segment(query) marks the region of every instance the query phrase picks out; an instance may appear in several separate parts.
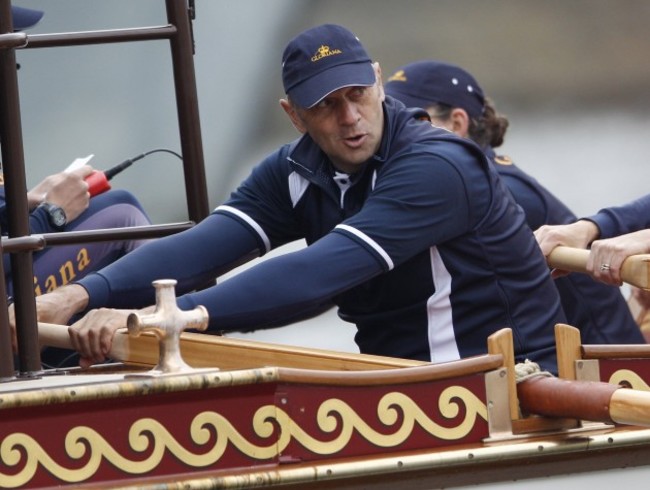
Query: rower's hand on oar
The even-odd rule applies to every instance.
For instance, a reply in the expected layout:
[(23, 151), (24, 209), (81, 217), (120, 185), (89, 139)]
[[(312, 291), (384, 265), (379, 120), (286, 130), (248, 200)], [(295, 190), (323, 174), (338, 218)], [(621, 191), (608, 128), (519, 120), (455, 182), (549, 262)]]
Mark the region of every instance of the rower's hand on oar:
[[(76, 313), (82, 311), (86, 307), (88, 300), (88, 296), (86, 290), (81, 286), (75, 284), (71, 284), (59, 288), (49, 293), (36, 297), (36, 313), (37, 321), (47, 323), (62, 325), (66, 325), (72, 316)], [(15, 310), (13, 303), (9, 309), (9, 321), (12, 334), (12, 345), (14, 352), (17, 352), (16, 325)]]
[(597, 280), (610, 284), (620, 286), (623, 282), (621, 275), (621, 267), (623, 263), (628, 257), (633, 255), (650, 253), (650, 229), (645, 229), (639, 231), (607, 239), (600, 240), (596, 240), (592, 243), (590, 255), (587, 264), (587, 270)]
[(118, 329), (127, 327), (127, 316), (135, 311), (100, 308), (89, 312), (81, 319), (68, 328), (69, 333), (73, 348), (80, 354), (79, 365), (83, 368), (87, 368), (94, 364), (104, 362), (109, 356), (114, 335)]
[[(596, 238), (599, 236), (600, 232), (598, 228), (593, 222), (585, 220), (579, 220), (574, 223), (566, 225), (544, 225), (534, 231), (534, 235), (545, 257), (548, 257), (552, 251), (558, 246), (565, 246), (584, 249)], [(554, 269), (551, 275), (555, 278), (568, 274), (568, 271)]]

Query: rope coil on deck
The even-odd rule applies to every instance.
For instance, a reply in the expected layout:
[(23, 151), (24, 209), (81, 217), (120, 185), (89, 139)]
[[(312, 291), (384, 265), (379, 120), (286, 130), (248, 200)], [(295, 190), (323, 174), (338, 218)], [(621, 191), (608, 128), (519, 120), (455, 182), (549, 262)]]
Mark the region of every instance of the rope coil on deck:
[(515, 365), (515, 374), (516, 382), (519, 383), (529, 379), (533, 377), (539, 376), (550, 377), (554, 377), (554, 375), (547, 371), (542, 371), (539, 365), (536, 363), (526, 359), (524, 363), (519, 363)]

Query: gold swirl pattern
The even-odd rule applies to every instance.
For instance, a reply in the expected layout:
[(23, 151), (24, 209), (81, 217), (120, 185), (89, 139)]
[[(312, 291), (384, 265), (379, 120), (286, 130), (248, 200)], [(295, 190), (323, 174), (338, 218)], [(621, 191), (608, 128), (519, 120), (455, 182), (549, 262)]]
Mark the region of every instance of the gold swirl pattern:
[(609, 383), (613, 384), (629, 386), (630, 388), (645, 391), (650, 391), (650, 388), (646, 382), (635, 372), (631, 370), (626, 369), (622, 369), (616, 371), (610, 376)]
[(455, 427), (447, 428), (435, 423), (410, 397), (398, 392), (387, 393), (378, 401), (377, 418), (387, 428), (393, 427), (401, 418), (401, 425), (389, 434), (380, 433), (363, 420), (347, 403), (339, 399), (327, 399), (318, 408), (316, 418), (319, 429), (326, 433), (333, 433), (338, 430), (338, 435), (330, 441), (322, 441), (308, 434), (282, 409), (274, 405), (261, 406), (254, 414), (252, 425), (256, 435), (263, 439), (269, 439), (277, 432), (276, 436), (267, 446), (257, 445), (247, 440), (224, 416), (212, 411), (205, 411), (196, 415), (189, 426), (192, 442), (203, 447), (210, 445), (205, 453), (195, 453), (184, 448), (162, 424), (153, 418), (144, 418), (136, 421), (129, 430), (128, 441), (132, 451), (148, 455), (143, 459), (133, 460), (120, 455), (100, 433), (87, 426), (74, 427), (65, 437), (65, 452), (70, 459), (77, 460), (87, 458), (87, 462), (80, 468), (65, 468), (48, 455), (36, 440), (27, 434), (18, 432), (5, 437), (0, 445), (0, 456), (5, 466), (16, 467), (24, 456), (23, 469), (14, 474), (0, 474), (0, 487), (16, 488), (29, 482), (35, 475), (39, 465), (63, 482), (73, 483), (89, 480), (97, 471), (104, 460), (128, 474), (139, 475), (151, 472), (159, 466), (166, 451), (189, 467), (204, 468), (219, 462), (230, 443), (245, 455), (257, 460), (268, 460), (281, 454), (293, 438), (311, 452), (322, 455), (333, 455), (346, 447), (355, 431), (370, 443), (383, 448), (395, 447), (408, 440), (416, 423), (432, 436), (446, 440), (457, 440), (466, 436), (474, 426), (478, 417), (487, 420), (487, 409), (483, 402), (469, 390), (460, 386), (451, 386), (442, 392), (438, 401), (438, 409), (441, 415), (450, 420), (458, 416), (461, 402), (466, 409), (464, 419)]

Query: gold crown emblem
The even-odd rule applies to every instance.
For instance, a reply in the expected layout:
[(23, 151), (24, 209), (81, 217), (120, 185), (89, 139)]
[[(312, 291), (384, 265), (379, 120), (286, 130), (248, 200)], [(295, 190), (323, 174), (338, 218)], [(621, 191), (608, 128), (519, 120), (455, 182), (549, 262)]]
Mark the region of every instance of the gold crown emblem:
[(321, 45), (314, 56), (313, 55), (310, 61), (315, 62), (323, 58), (335, 55), (342, 54), (342, 51), (339, 49), (332, 49), (326, 45)]
[(396, 81), (406, 82), (407, 80), (404, 70), (399, 70), (388, 78), (387, 82)]
[(495, 162), (501, 165), (513, 165), (513, 161), (512, 160), (509, 156), (503, 155), (499, 155), (494, 158)]

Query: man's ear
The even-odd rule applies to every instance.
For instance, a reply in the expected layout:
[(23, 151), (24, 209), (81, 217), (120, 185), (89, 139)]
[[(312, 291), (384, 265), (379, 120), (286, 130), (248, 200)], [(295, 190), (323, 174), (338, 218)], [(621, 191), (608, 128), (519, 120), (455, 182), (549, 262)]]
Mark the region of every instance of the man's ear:
[(290, 119), (294, 127), (302, 134), (306, 133), (306, 129), (303, 123), (294, 106), (286, 99), (280, 99), (280, 104), (283, 109)]
[(380, 66), (378, 62), (373, 62), (375, 63), (372, 63), (375, 73), (376, 77), (376, 82), (380, 95), (382, 101), (386, 100), (385, 99), (385, 93), (383, 85), (381, 70)]
[(469, 116), (465, 110), (460, 108), (454, 108), (451, 112), (450, 119), (452, 127), (451, 130), (455, 133), (463, 137), (467, 138), (469, 135), (469, 128), (470, 120)]

